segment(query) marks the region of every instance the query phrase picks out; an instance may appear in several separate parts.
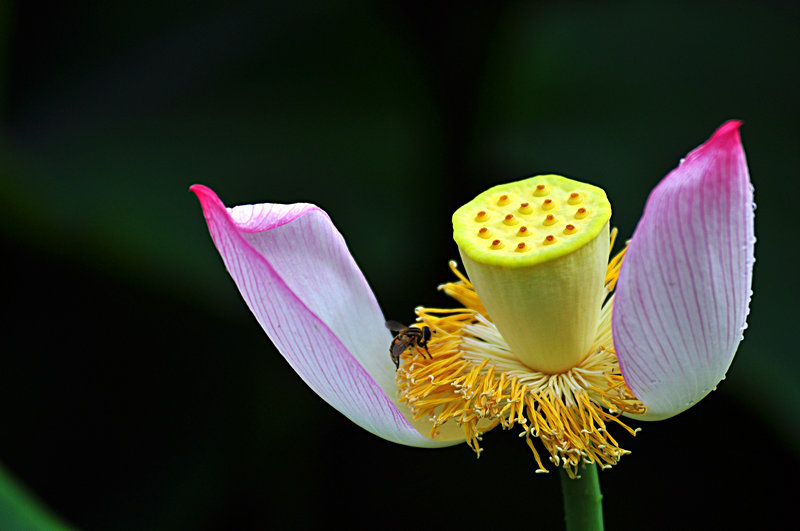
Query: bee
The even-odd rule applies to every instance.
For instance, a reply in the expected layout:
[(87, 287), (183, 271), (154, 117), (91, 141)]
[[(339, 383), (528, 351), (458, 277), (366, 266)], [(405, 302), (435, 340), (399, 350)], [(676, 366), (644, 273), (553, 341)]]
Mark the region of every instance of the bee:
[(432, 333), (431, 329), (427, 326), (417, 327), (407, 327), (401, 323), (391, 320), (386, 322), (386, 326), (389, 330), (399, 332), (394, 338), (389, 348), (389, 350), (393, 363), (399, 368), (400, 357), (405, 351), (411, 347), (424, 348), (428, 358), (432, 358), (426, 343), (431, 339)]

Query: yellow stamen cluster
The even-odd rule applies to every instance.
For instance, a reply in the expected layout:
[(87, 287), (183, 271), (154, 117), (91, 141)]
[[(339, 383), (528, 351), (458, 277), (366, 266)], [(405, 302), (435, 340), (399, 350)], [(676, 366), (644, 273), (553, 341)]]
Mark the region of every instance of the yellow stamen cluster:
[[(539, 467), (537, 473), (547, 471), (533, 442), (538, 437), (553, 464), (563, 467), (571, 477), (577, 477), (580, 464), (594, 462), (605, 468), (612, 466), (627, 453), (607, 431), (608, 423), (617, 423), (633, 435), (637, 432), (619, 419), (621, 413), (642, 414), (646, 409), (632, 394), (623, 381), (611, 340), (610, 323), (613, 296), (604, 304), (596, 340), (590, 353), (574, 368), (558, 374), (549, 374), (535, 371), (524, 365), (515, 357), (493, 324), (472, 285), (451, 263), (451, 268), (460, 280), (439, 287), (465, 307), (456, 309), (417, 308), (418, 320), (437, 332), (428, 344), (430, 360), (419, 353), (403, 356), (397, 375), (400, 399), (408, 405), (416, 419), (427, 418), (433, 422), (432, 435), (444, 423), (453, 422), (461, 427), (468, 443), (479, 456), (481, 435), (489, 422), (490, 428), (498, 423), (505, 429), (520, 427)], [(609, 262), (606, 278), (606, 296), (613, 290), (623, 257), (624, 251)]]

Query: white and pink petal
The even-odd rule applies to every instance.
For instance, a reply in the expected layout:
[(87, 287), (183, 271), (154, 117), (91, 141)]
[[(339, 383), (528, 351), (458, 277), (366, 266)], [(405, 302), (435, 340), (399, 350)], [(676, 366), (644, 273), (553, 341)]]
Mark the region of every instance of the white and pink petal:
[(708, 141), (691, 152), (652, 192), (632, 238), (619, 276), (613, 311), (613, 339), (623, 376), (630, 389), (648, 408), (647, 421), (668, 418), (689, 408), (714, 389), (729, 368), (743, 334), (750, 299), (754, 256), (754, 214), (753, 191), (739, 133), (740, 122), (730, 121), (720, 127)]
[(383, 315), (369, 286), (349, 252), (343, 239), (324, 211), (311, 204), (258, 204), (226, 208), (214, 192), (205, 186), (196, 185), (191, 188), (200, 201), (213, 240), (229, 272), (251, 311), (274, 344), (299, 376), (322, 398), (353, 421), (374, 434), (391, 441), (412, 446), (435, 447), (453, 444), (460, 441), (438, 442), (423, 436), (409, 421), (407, 408), (397, 403), (393, 365), (388, 354), (391, 335), (385, 328)]

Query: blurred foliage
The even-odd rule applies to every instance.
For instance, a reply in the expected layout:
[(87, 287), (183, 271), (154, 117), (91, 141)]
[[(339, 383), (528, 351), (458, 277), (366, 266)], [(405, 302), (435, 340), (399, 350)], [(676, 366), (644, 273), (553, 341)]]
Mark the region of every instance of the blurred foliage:
[(622, 235), (631, 235), (650, 188), (728, 117), (744, 119), (743, 138), (757, 195), (757, 261), (750, 327), (726, 381), (710, 398), (676, 419), (649, 425), (623, 445), (635, 452), (602, 478), (609, 529), (762, 526), (764, 513), (778, 521), (792, 517), (800, 444), (799, 364), (793, 332), (798, 287), (791, 274), (798, 257), (785, 219), (798, 195), (797, 158), (800, 75), (797, 3), (707, 0), (694, 2), (497, 2), (476, 11), (419, 3), (244, 2), (227, 4), (175, 1), (160, 4), (24, 2), (0, 4), (2, 137), (0, 141), (0, 225), (7, 287), (3, 302), (4, 367), (0, 379), (5, 435), (0, 440), (0, 458), (64, 518), (86, 529), (218, 529), (268, 526), (327, 527), (344, 523), (352, 527), (439, 525), (497, 526), (496, 518), (535, 521), (546, 529), (562, 525), (557, 475), (535, 476), (531, 455), (513, 433), (492, 432), (485, 437), (483, 458), (477, 462), (465, 446), (434, 452), (400, 447), (371, 436), (334, 411), (303, 385), (269, 343), (240, 299), (208, 236), (199, 207), (187, 187), (197, 182), (211, 186), (227, 204), (310, 201), (329, 211), (390, 317), (410, 321), (415, 305), (446, 303), (434, 286), (450, 277), (445, 262), (456, 255), (448, 220), (454, 209), (493, 183), (554, 171), (605, 187)]
[(35, 494), (28, 492), (21, 485), (18, 479), (14, 477), (0, 464), (0, 522), (4, 529), (25, 530), (60, 531), (68, 531), (72, 528), (62, 522), (37, 500)]

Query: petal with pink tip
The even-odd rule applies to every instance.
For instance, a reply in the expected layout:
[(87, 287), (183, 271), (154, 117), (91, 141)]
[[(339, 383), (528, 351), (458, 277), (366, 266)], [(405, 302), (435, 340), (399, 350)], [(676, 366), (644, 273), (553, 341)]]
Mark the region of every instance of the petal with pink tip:
[(716, 387), (730, 365), (745, 328), (750, 298), (754, 257), (754, 214), (753, 191), (739, 134), (740, 121), (730, 121), (721, 126), (708, 141), (691, 152), (652, 192), (632, 238), (620, 273), (613, 310), (613, 340), (624, 379), (632, 391), (649, 408), (645, 420), (657, 420), (670, 417), (691, 407)]
[(205, 186), (195, 185), (190, 188), (200, 200), (212, 238), (227, 268), (248, 306), (269, 337), (292, 367), (309, 386), (327, 402), (363, 428), (390, 441), (414, 446), (437, 447), (455, 443), (436, 442), (422, 435), (411, 424), (395, 399), (394, 367), (387, 352), (392, 336), (385, 328), (383, 315), (371, 290), (348, 250), (342, 237), (323, 210), (311, 204), (262, 204), (238, 206), (228, 210), (214, 192)]

